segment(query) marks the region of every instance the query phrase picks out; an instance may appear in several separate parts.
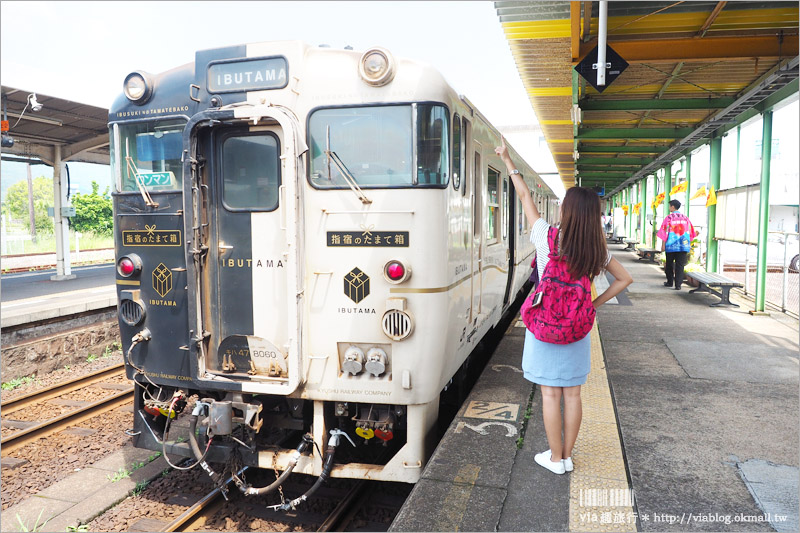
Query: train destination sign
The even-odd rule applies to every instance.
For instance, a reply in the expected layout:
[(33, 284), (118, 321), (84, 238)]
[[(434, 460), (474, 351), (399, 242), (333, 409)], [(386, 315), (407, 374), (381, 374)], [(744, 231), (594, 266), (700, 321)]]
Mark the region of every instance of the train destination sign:
[(175, 182), (174, 174), (170, 171), (164, 172), (139, 172), (139, 175), (142, 180), (144, 186), (153, 188), (166, 187), (171, 187)]
[(208, 91), (213, 93), (247, 91), (252, 90), (279, 89), (287, 86), (288, 66), (287, 60), (283, 57), (275, 57), (273, 58), (219, 62), (210, 64), (208, 68)]
[(331, 231), (327, 232), (327, 246), (332, 247), (409, 247), (409, 232), (405, 231), (368, 231)]

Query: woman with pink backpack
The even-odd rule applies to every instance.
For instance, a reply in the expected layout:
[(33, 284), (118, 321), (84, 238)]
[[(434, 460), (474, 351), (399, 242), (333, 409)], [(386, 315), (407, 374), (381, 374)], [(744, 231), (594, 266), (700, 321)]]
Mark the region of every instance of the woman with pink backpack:
[[(600, 201), (595, 191), (576, 186), (567, 190), (561, 206), (561, 223), (559, 228), (552, 227), (542, 218), (533, 201), (529, 189), (510, 157), (504, 140), (495, 151), (505, 164), (532, 229), (531, 238), (536, 248), (539, 283), (521, 308), (521, 315), (527, 328), (522, 360), (522, 365), (525, 378), (539, 385), (542, 393), (543, 420), (550, 449), (535, 455), (535, 462), (557, 475), (573, 470), (572, 449), (577, 439), (582, 417), (580, 390), (590, 371), (590, 335), (597, 308), (621, 292), (633, 281), (629, 273), (608, 251), (601, 221)], [(591, 280), (606, 270), (616, 279), (603, 293), (591, 300)], [(564, 403), (562, 424), (561, 399)]]

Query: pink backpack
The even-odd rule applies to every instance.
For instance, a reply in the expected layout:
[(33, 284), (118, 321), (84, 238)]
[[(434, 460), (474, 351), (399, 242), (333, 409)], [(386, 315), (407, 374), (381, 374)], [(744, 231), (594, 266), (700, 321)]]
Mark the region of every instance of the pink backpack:
[[(558, 228), (551, 227), (548, 232), (549, 259), (538, 286), (521, 307), (521, 314), (523, 322), (539, 341), (557, 344), (569, 344), (582, 339), (590, 332), (593, 327), (596, 311), (592, 304), (591, 283), (588, 275), (576, 280), (569, 274), (567, 261), (558, 254)], [(532, 303), (537, 293), (542, 293), (541, 304), (533, 308)]]

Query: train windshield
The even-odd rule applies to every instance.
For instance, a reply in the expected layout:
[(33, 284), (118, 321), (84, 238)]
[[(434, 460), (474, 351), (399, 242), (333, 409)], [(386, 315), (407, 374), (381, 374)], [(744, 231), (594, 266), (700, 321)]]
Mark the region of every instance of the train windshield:
[(309, 119), (310, 173), (312, 184), (319, 188), (349, 188), (347, 180), (325, 151), (333, 152), (342, 162), (360, 187), (375, 188), (422, 186), (442, 186), (448, 183), (448, 136), (449, 114), (445, 106), (420, 104), (415, 108), (409, 105), (323, 109), (315, 111)]
[(181, 188), (182, 165), (181, 160), (183, 131), (186, 121), (181, 119), (156, 121), (119, 125), (114, 136), (112, 164), (120, 167), (113, 170), (117, 178), (117, 186), (120, 191), (136, 191), (143, 187), (150, 191), (173, 190)]

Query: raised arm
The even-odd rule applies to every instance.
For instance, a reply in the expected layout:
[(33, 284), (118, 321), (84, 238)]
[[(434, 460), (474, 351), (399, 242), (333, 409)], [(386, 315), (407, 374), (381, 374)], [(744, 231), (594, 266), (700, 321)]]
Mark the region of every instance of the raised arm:
[(531, 226), (541, 217), (539, 212), (533, 201), (530, 191), (521, 174), (517, 171), (516, 167), (510, 157), (503, 137), (501, 137), (501, 146), (495, 148), (496, 154), (501, 157), (507, 168), (507, 171), (513, 183), (518, 196), (520, 199), (526, 216)]

